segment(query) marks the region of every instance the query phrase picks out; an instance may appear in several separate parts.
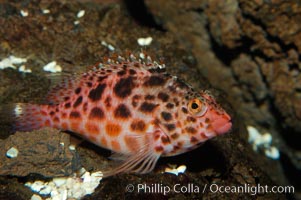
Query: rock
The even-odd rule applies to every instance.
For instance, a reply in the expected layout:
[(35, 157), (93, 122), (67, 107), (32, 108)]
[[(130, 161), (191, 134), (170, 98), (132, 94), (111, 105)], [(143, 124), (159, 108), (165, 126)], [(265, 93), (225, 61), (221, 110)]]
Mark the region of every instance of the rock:
[[(0, 167), (0, 175), (26, 176), (32, 173), (36, 173), (46, 177), (65, 176), (70, 175), (80, 167), (76, 152), (69, 150), (68, 145), (70, 145), (70, 136), (67, 134), (54, 129), (48, 128), (31, 132), (18, 132), (4, 140), (0, 140), (0, 160), (1, 158)], [(18, 149), (18, 156), (11, 158), (6, 156), (6, 152), (13, 147)]]

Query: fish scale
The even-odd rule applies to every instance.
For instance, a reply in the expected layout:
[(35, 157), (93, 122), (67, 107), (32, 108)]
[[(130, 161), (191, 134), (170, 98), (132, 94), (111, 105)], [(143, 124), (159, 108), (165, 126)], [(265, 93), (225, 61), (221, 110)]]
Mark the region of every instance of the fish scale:
[(152, 171), (157, 161), (160, 156), (172, 156), (192, 150), (207, 140), (218, 135), (222, 135), (230, 130), (232, 125), (230, 116), (225, 112), (210, 93), (206, 91), (197, 92), (190, 86), (178, 78), (167, 73), (155, 62), (135, 61), (128, 61), (105, 63), (100, 63), (89, 71), (80, 75), (75, 75), (65, 80), (51, 91), (48, 96), (49, 105), (21, 104), (16, 104), (15, 113), (16, 121), (15, 125), (16, 130), (27, 131), (47, 126), (74, 132), (99, 146), (109, 149), (118, 154), (123, 163), (119, 166), (105, 173), (105, 176), (126, 172), (146, 173)]

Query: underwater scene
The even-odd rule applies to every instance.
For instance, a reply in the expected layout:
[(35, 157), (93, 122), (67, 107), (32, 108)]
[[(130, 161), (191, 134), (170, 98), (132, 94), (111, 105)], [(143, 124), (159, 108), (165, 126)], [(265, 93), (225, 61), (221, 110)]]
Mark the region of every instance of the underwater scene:
[(110, 199), (271, 199), (301, 199), (301, 3), (297, 1), (267, 0), (189, 0), (185, 1), (173, 0), (34, 0), (14, 1), (2, 0), (0, 4), (0, 200), (87, 200)]

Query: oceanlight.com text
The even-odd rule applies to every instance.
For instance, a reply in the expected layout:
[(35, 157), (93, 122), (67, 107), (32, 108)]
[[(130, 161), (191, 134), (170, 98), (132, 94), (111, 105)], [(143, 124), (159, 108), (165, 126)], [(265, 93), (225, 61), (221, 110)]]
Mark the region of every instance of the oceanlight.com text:
[(206, 184), (201, 186), (191, 183), (183, 185), (184, 184), (176, 184), (172, 186), (160, 183), (152, 184), (136, 184), (138, 185), (130, 184), (126, 185), (126, 192), (149, 193), (160, 193), (166, 195), (169, 193), (208, 193), (206, 192), (215, 193), (238, 193), (254, 195), (268, 193), (294, 193), (294, 186), (274, 186), (262, 185), (258, 184), (256, 185), (246, 184), (235, 186), (230, 186), (214, 184)]

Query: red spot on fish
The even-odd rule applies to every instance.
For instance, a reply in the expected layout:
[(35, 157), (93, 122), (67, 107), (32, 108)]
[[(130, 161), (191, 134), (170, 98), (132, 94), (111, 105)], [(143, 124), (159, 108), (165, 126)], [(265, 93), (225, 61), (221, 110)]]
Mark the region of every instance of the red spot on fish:
[(75, 130), (79, 129), (79, 123), (77, 121), (73, 122), (75, 121), (71, 122), (70, 126), (71, 124), (71, 130), (77, 131)]
[(105, 147), (107, 147), (107, 141), (105, 137), (102, 137), (100, 141), (101, 145)]
[(100, 134), (99, 126), (98, 126), (95, 124), (91, 122), (87, 122), (85, 125), (85, 129), (87, 133), (89, 133), (93, 135), (97, 135)]
[(207, 137), (206, 134), (203, 132), (200, 133), (201, 137), (201, 138), (208, 139), (208, 135)]
[(117, 141), (113, 140), (112, 142), (111, 140), (111, 145), (113, 150), (119, 152), (121, 150), (120, 145)]
[(68, 130), (68, 124), (65, 122), (64, 121), (61, 125), (61, 128), (64, 130)]
[(43, 116), (47, 116), (48, 115), (47, 112), (43, 111), (41, 111), (41, 113)]
[(192, 136), (190, 139), (190, 142), (193, 144), (198, 143), (198, 139), (196, 137)]
[(51, 125), (50, 121), (48, 120), (46, 120), (44, 125), (48, 127)]
[(164, 148), (161, 146), (156, 146), (155, 149), (156, 152), (161, 153), (163, 152)]
[(144, 133), (146, 129), (146, 125), (144, 121), (142, 120), (135, 120), (131, 123), (131, 127), (130, 125), (132, 131), (140, 133)]
[(162, 143), (166, 145), (166, 144), (170, 143), (170, 141), (168, 137), (166, 136), (161, 136), (161, 139)]
[(63, 112), (61, 116), (64, 120), (65, 119), (67, 118), (67, 113)]
[(107, 134), (112, 137), (116, 137), (120, 134), (121, 130), (121, 129), (120, 125), (116, 124), (113, 124), (109, 123), (105, 126), (106, 132)]
[(59, 123), (60, 121), (58, 117), (54, 117), (53, 122), (55, 123)]
[(171, 135), (172, 140), (173, 139), (175, 139), (179, 138), (179, 134), (175, 133)]

